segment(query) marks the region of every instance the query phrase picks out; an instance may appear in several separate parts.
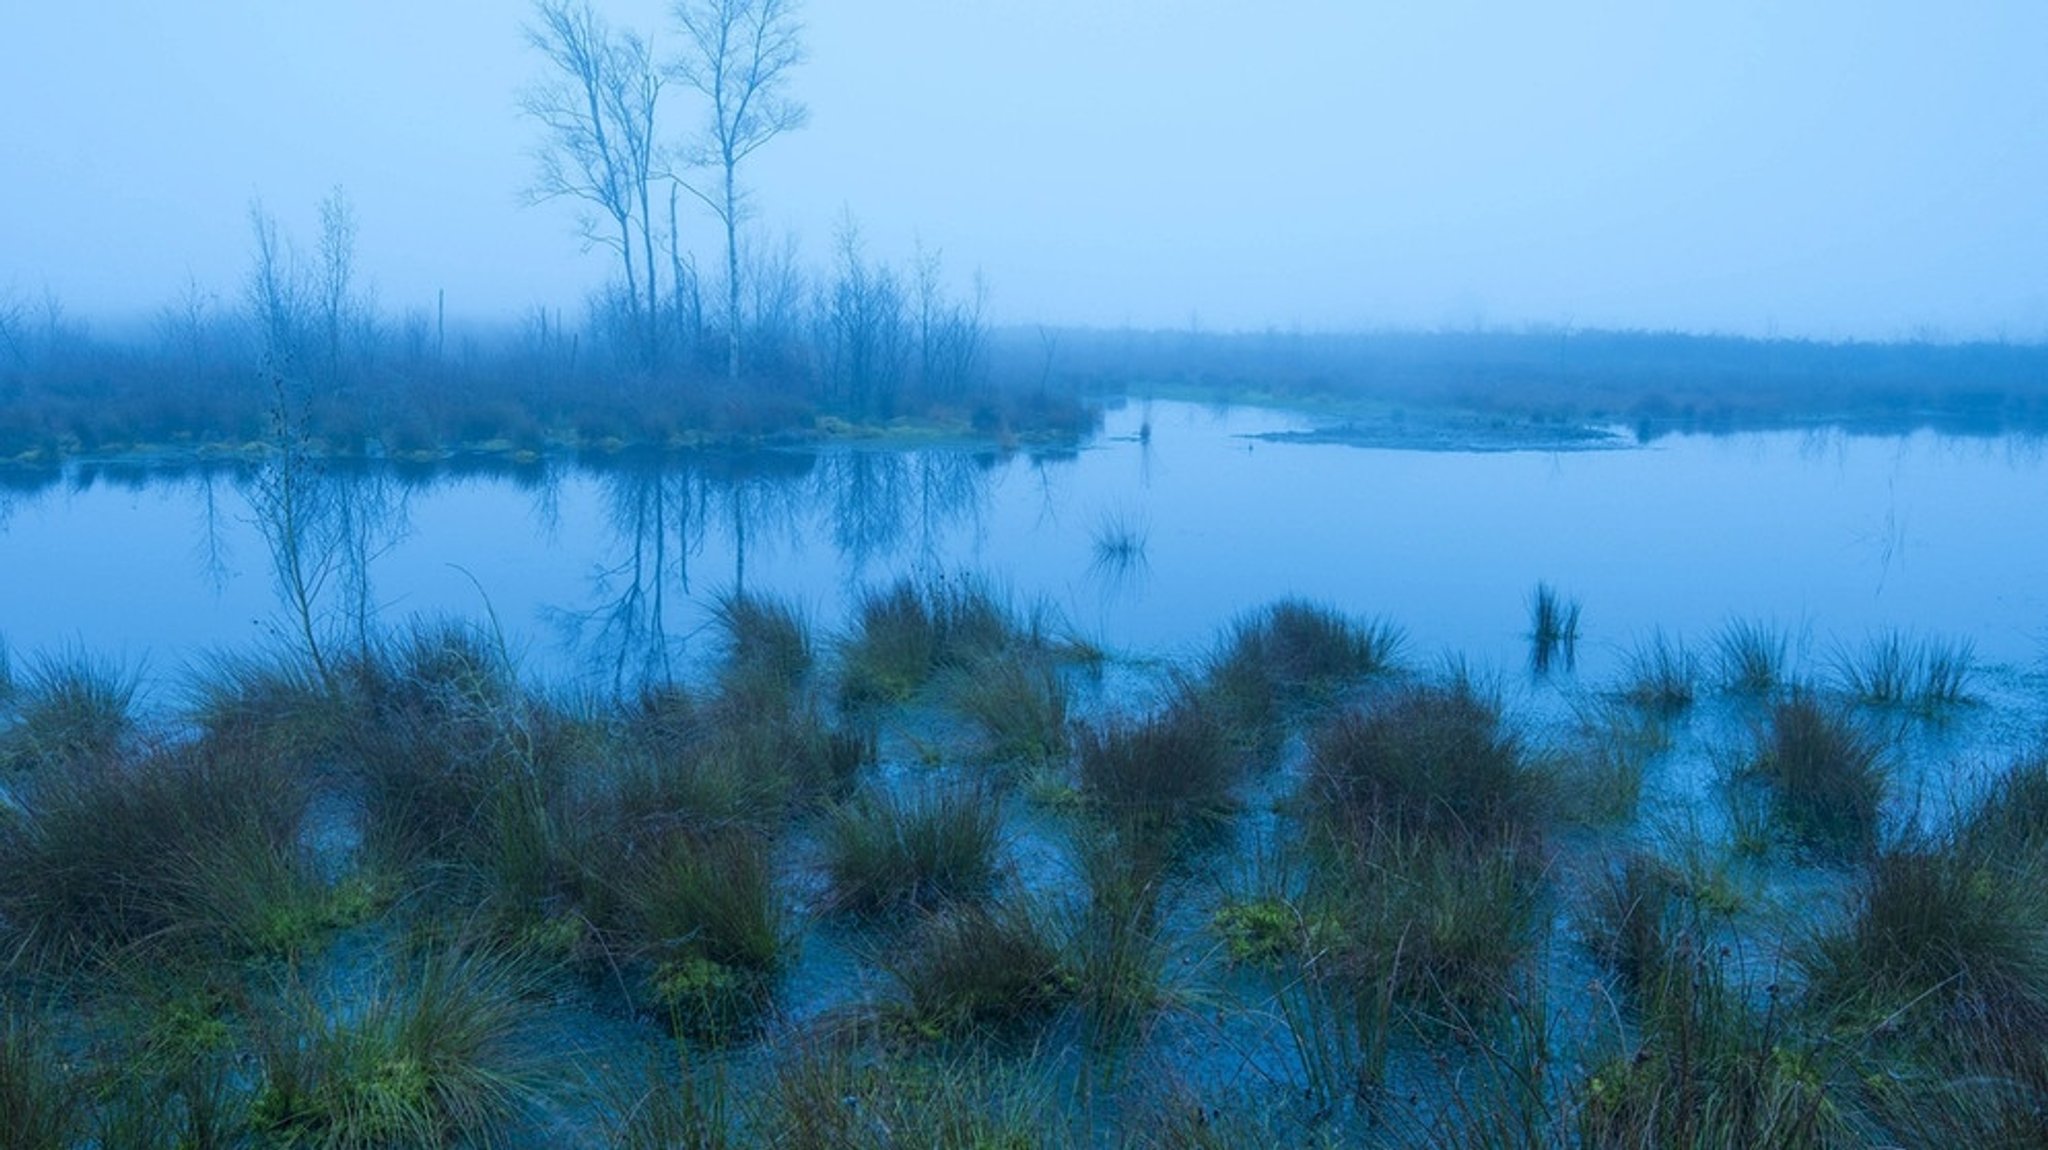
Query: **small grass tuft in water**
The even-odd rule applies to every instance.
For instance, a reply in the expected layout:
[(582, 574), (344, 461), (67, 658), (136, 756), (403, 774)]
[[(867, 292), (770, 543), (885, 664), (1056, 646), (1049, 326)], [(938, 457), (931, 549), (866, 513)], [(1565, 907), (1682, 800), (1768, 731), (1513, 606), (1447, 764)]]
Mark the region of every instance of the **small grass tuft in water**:
[(1567, 598), (1546, 582), (1539, 582), (1531, 597), (1530, 616), (1531, 665), (1536, 674), (1546, 674), (1561, 662), (1564, 670), (1571, 671), (1575, 666), (1582, 605), (1575, 599)]
[(809, 623), (794, 605), (775, 597), (746, 593), (721, 594), (713, 606), (713, 618), (724, 638), (724, 663), (721, 672), (724, 688), (729, 692), (756, 690), (787, 693), (796, 689), (810, 669), (814, 657)]
[(1844, 692), (1865, 706), (1916, 710), (1925, 713), (1935, 713), (1954, 708), (1970, 700), (1968, 686), (1975, 667), (1974, 646), (1969, 641), (1915, 640), (1894, 629), (1873, 635), (1859, 652), (1845, 652), (1836, 657), (1838, 672)]
[(1000, 802), (990, 793), (978, 787), (927, 788), (900, 793), (878, 790), (864, 791), (828, 814), (821, 835), (834, 904), (853, 911), (869, 913), (907, 906), (934, 906), (942, 902), (984, 896), (994, 883), (1001, 825)]
[(1043, 656), (1021, 656), (988, 661), (964, 673), (953, 695), (954, 705), (981, 729), (991, 760), (1041, 766), (1062, 761), (1069, 752), (1068, 689), (1057, 668)]
[(1673, 715), (1690, 708), (1694, 701), (1699, 674), (1698, 659), (1679, 639), (1667, 637), (1660, 629), (1647, 641), (1639, 644), (1627, 655), (1621, 697), (1634, 706), (1664, 715)]
[(1237, 761), (1222, 725), (1191, 695), (1182, 693), (1154, 714), (1136, 718), (1118, 718), (1082, 729), (1078, 743), (1082, 795), (1115, 819), (1174, 823), (1189, 818), (1218, 816), (1235, 805), (1230, 790), (1237, 778)]
[(1094, 527), (1091, 537), (1095, 568), (1117, 574), (1127, 573), (1144, 566), (1148, 532), (1143, 522), (1119, 511), (1106, 514)]
[(1723, 689), (1736, 694), (1758, 697), (1768, 696), (1783, 686), (1789, 639), (1782, 629), (1770, 624), (1732, 619), (1722, 627), (1715, 640), (1715, 653), (1718, 681)]
[(1520, 733), (1504, 718), (1497, 699), (1483, 693), (1467, 678), (1405, 686), (1368, 705), (1347, 710), (1310, 737), (1310, 783), (1325, 813), (1338, 825), (1363, 820), (1385, 824), (1391, 830), (1482, 843), (1509, 841), (1531, 832), (1548, 806), (1549, 782), (1527, 756)]
[(975, 1033), (1006, 1033), (1047, 1016), (1072, 996), (1073, 988), (1065, 972), (1060, 940), (1051, 928), (1047, 912), (1028, 897), (989, 904), (953, 905), (924, 920), (910, 946), (895, 958), (884, 957), (879, 962), (898, 986), (903, 1024), (919, 1037), (936, 1038)]
[(325, 1010), (305, 996), (281, 1019), (260, 1052), (260, 1081), (250, 1108), (250, 1126), (280, 1145), (331, 1147), (428, 1146), (501, 1143), (537, 1095), (541, 1079), (537, 1052), (524, 1030), (521, 994), (528, 977), (514, 962), (496, 953), (440, 946), (402, 965), (366, 999)]
[(1277, 734), (1287, 706), (1329, 701), (1346, 687), (1393, 669), (1404, 641), (1400, 628), (1381, 620), (1357, 621), (1323, 605), (1300, 599), (1284, 599), (1234, 622), (1220, 649), (1209, 658), (1198, 686), (1204, 706), (1216, 711), (1231, 728), (1236, 741), (1251, 747), (1266, 747)]
[(1772, 786), (1778, 812), (1795, 833), (1809, 843), (1855, 854), (1875, 844), (1888, 777), (1880, 744), (1847, 710), (1824, 703), (1809, 691), (1798, 691), (1773, 706), (1759, 739), (1752, 770)]

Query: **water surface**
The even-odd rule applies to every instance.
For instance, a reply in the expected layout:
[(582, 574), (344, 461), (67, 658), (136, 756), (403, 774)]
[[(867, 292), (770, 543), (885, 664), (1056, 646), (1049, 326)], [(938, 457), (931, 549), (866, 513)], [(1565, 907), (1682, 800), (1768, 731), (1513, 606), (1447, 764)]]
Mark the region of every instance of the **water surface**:
[[(990, 577), (1118, 653), (1177, 656), (1202, 650), (1232, 616), (1283, 595), (1301, 595), (1402, 624), (1420, 655), (1459, 654), (1482, 666), (1518, 669), (1526, 658), (1528, 596), (1543, 579), (1584, 604), (1581, 673), (1611, 671), (1630, 645), (1659, 630), (1702, 643), (1731, 616), (1780, 623), (1817, 662), (1887, 626), (1972, 642), (1985, 662), (2029, 669), (2041, 661), (2048, 624), (2048, 471), (2040, 442), (2021, 438), (1855, 437), (1829, 431), (1669, 437), (1643, 447), (1562, 453), (1420, 452), (1250, 438), (1309, 426), (1296, 414), (1158, 402), (1112, 410), (1100, 435), (1074, 451), (859, 447), (593, 461), (451, 474), (364, 467), (323, 477), (333, 531), (320, 622), (342, 636), (363, 616), (494, 615), (535, 673), (616, 683), (671, 668), (702, 650), (706, 606), (733, 587), (793, 596), (825, 627), (841, 626), (859, 590), (901, 575)], [(80, 647), (171, 674), (204, 652), (267, 640), (287, 625), (262, 522), (262, 486), (245, 470), (176, 474), (73, 467), (62, 483), (0, 495), (0, 635), (16, 653)], [(1120, 528), (1137, 553), (1105, 554), (1105, 535)]]

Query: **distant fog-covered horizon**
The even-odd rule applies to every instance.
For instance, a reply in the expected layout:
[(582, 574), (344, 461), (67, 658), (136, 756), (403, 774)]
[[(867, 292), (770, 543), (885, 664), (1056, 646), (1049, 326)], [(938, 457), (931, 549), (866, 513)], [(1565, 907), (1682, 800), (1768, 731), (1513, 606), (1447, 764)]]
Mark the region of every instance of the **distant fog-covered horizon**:
[[(868, 256), (903, 269), (936, 254), (956, 291), (980, 278), (996, 325), (1215, 331), (1623, 330), (1833, 340), (2041, 341), (2048, 332), (2048, 77), (2048, 7), (2029, 3), (1622, 6), (1579, 0), (1538, 10), (1472, 0), (1423, 7), (1316, 0), (1249, 6), (1210, 2), (814, 0), (795, 9), (802, 49), (786, 92), (809, 116), (749, 157), (741, 173), (743, 277), (778, 260), (823, 268), (851, 221)], [(233, 303), (249, 262), (252, 202), (310, 248), (322, 199), (339, 186), (354, 204), (362, 281), (391, 313), (439, 306), (468, 321), (511, 319), (545, 308), (575, 322), (616, 271), (608, 249), (579, 240), (573, 203), (532, 201), (543, 130), (521, 104), (550, 74), (526, 36), (538, 9), (494, 0), (162, 4), (86, 0), (0, 9), (0, 297), (120, 325), (194, 291)], [(661, 0), (592, 0), (608, 29), (644, 37), (657, 68), (672, 65), (686, 38)], [(682, 82), (666, 71), (655, 131), (663, 161), (701, 190), (710, 174), (680, 162), (703, 113)], [(725, 235), (715, 213), (685, 194), (674, 212), (676, 249), (711, 283), (723, 277)], [(652, 224), (665, 234), (671, 209), (662, 190)]]

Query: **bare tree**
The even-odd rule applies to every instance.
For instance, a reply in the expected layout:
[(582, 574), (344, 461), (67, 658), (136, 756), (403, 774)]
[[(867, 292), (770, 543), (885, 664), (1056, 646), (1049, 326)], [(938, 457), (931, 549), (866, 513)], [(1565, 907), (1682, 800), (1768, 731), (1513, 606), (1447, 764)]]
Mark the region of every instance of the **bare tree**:
[(252, 262), (244, 288), (245, 299), (268, 370), (282, 374), (297, 361), (304, 324), (304, 287), (298, 265), (286, 240), (280, 234), (274, 219), (257, 200), (249, 208), (253, 243)]
[(526, 39), (552, 66), (550, 77), (521, 93), (521, 110), (544, 126), (545, 139), (536, 153), (537, 173), (527, 195), (530, 204), (568, 197), (589, 205), (578, 217), (579, 233), (586, 247), (605, 246), (620, 256), (629, 325), (648, 360), (653, 358), (655, 274), (649, 186), (654, 178), (655, 117), (662, 81), (646, 42), (631, 32), (615, 34), (587, 0), (536, 0), (535, 23), (526, 27)]
[(0, 295), (0, 349), (17, 363), (23, 365), (27, 364), (26, 335), (28, 306), (10, 291)]
[(783, 132), (799, 128), (808, 120), (806, 106), (783, 95), (790, 71), (804, 59), (796, 0), (676, 0), (672, 12), (685, 37), (683, 52), (669, 67), (673, 78), (708, 101), (704, 124), (683, 152), (688, 162), (714, 169), (720, 184), (711, 191), (685, 184), (720, 220), (726, 232), (727, 312), (727, 370), (729, 381), (737, 382), (740, 364), (740, 284), (738, 231), (745, 204), (737, 176), (739, 166), (758, 149)]
[(355, 247), (357, 224), (353, 206), (345, 191), (338, 184), (320, 204), (319, 263), (316, 288), (318, 313), (330, 383), (339, 384), (343, 374), (344, 339), (354, 335), (367, 309), (361, 308), (355, 283)]

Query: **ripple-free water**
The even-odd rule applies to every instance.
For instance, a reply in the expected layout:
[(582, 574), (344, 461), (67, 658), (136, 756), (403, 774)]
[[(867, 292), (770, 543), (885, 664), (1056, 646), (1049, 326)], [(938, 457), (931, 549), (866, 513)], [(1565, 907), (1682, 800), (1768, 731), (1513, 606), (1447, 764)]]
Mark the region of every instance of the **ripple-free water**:
[[(1643, 447), (1577, 452), (1424, 452), (1252, 438), (1308, 426), (1303, 416), (1155, 401), (1110, 411), (1100, 434), (1075, 451), (1044, 453), (951, 447), (850, 447), (559, 464), (513, 473), (418, 476), (371, 468), (327, 476), (328, 513), (344, 521), (324, 543), (323, 625), (343, 634), (354, 616), (494, 615), (536, 675), (619, 682), (696, 656), (708, 603), (734, 587), (793, 596), (825, 627), (841, 626), (859, 589), (902, 575), (979, 574), (1054, 608), (1078, 631), (1117, 652), (1178, 657), (1203, 649), (1231, 617), (1283, 595), (1300, 595), (1402, 624), (1417, 655), (1458, 654), (1485, 668), (1518, 669), (1526, 657), (1529, 594), (1542, 579), (1583, 603), (1582, 673), (1611, 671), (1629, 645), (1659, 629), (1702, 645), (1730, 617), (1773, 622), (1793, 632), (1812, 668), (1885, 626), (1974, 643), (1980, 661), (2032, 669), (2048, 635), (2048, 456), (2032, 438), (1856, 437), (1829, 430), (1669, 437)], [(0, 495), (0, 635), (17, 655), (79, 647), (164, 675), (209, 650), (246, 648), (287, 626), (248, 474), (111, 478), (75, 467), (63, 483)], [(1110, 559), (1099, 537), (1118, 524), (1143, 546)]]

